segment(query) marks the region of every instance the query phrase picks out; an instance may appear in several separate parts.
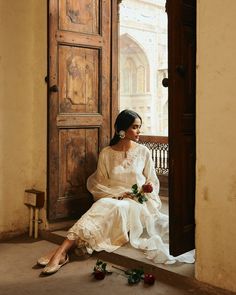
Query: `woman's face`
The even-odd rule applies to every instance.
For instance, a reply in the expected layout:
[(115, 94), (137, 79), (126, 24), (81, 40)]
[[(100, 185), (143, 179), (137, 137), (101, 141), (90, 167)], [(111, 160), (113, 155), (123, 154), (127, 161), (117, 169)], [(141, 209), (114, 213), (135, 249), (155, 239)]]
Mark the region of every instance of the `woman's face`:
[(130, 140), (137, 141), (139, 140), (139, 137), (141, 125), (141, 120), (139, 118), (135, 118), (134, 122), (133, 123), (125, 132), (125, 138)]

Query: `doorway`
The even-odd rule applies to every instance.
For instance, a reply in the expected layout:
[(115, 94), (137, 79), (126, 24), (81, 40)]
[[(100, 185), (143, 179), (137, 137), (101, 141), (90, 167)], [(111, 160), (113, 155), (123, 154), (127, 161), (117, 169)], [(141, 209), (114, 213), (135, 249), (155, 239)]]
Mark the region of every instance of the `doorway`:
[[(63, 1), (49, 0), (49, 59), (48, 116), (49, 120), (48, 133), (48, 216), (50, 223), (65, 219), (72, 219), (80, 217), (91, 205), (91, 198), (86, 189), (86, 179), (95, 169), (98, 154), (102, 147), (108, 144), (111, 136), (114, 119), (118, 111), (118, 36), (118, 20), (119, 1), (106, 1), (93, 0), (94, 5), (88, 5), (92, 0), (74, 1)], [(178, 255), (194, 248), (195, 158), (195, 87), (196, 25), (196, 0), (167, 0), (165, 7), (168, 17), (168, 104), (163, 104), (163, 113), (168, 109), (168, 149), (169, 158), (168, 169), (169, 208), (170, 224), (170, 246), (171, 254)], [(128, 58), (129, 52), (123, 52), (126, 58), (123, 77), (127, 77), (128, 83), (123, 83), (122, 91), (150, 96), (153, 77), (150, 73), (150, 63), (143, 47), (126, 31), (121, 41), (128, 46), (130, 50), (136, 53), (137, 59), (133, 60)], [(146, 3), (155, 3), (155, 0), (147, 0)], [(150, 116), (150, 126), (155, 125)], [(146, 15), (143, 10), (142, 18), (146, 19)], [(164, 68), (163, 75), (166, 79), (166, 73)], [(146, 130), (151, 132), (147, 123)], [(136, 65), (138, 72), (133, 71)], [(157, 0), (161, 4), (163, 0)]]
[(120, 5), (119, 50), (120, 85), (119, 100), (119, 104), (120, 110), (127, 108), (138, 112), (143, 120), (141, 135), (168, 136), (168, 88), (163, 86), (162, 82), (168, 75), (168, 30), (167, 15), (165, 7), (165, 1), (147, 1), (123, 0)]
[(170, 225), (170, 253), (176, 256), (194, 248), (195, 223), (194, 218), (195, 196), (195, 85), (196, 32), (196, 0), (182, 1), (160, 0), (152, 1), (122, 0), (120, 5), (119, 64), (120, 71), (119, 106), (120, 110), (127, 108), (137, 111), (143, 119), (142, 135), (139, 140), (151, 150), (157, 174), (160, 181), (160, 196), (168, 208)]

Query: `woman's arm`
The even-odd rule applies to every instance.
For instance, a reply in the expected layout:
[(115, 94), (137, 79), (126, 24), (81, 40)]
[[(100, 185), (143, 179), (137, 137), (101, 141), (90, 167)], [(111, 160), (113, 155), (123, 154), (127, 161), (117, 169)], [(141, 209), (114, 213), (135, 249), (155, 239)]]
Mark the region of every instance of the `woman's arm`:
[(109, 176), (108, 166), (109, 164), (109, 160), (107, 152), (108, 152), (106, 147), (101, 152), (99, 156), (97, 167), (97, 170), (90, 176), (89, 177), (87, 181), (87, 187), (88, 189), (92, 194), (95, 200), (97, 200), (101, 198), (113, 198), (120, 199), (123, 197), (125, 197), (124, 192), (125, 194), (125, 189), (122, 183), (118, 183), (118, 182), (110, 179)]
[(160, 185), (158, 177), (157, 177), (154, 165), (154, 163), (151, 156), (151, 152), (147, 149), (146, 148), (145, 163), (143, 173), (146, 178), (146, 183), (144, 184), (151, 184), (153, 188), (153, 190), (149, 195), (152, 199), (157, 200), (160, 204), (161, 207), (160, 197), (159, 199), (159, 193)]

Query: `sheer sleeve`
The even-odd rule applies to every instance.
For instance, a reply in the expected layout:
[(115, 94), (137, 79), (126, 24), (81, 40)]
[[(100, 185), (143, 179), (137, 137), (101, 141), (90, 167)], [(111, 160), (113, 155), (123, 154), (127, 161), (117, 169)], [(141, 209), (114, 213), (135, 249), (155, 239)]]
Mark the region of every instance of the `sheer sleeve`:
[(87, 187), (90, 192), (91, 192), (95, 201), (101, 198), (116, 198), (124, 193), (127, 190), (121, 185), (123, 184), (116, 181), (109, 179), (108, 166), (109, 165), (107, 155), (106, 157), (107, 150), (105, 147), (101, 152), (99, 156), (97, 167), (97, 170), (90, 176), (89, 177), (87, 181)]
[(146, 158), (145, 165), (143, 173), (146, 178), (146, 183), (150, 182), (152, 184), (153, 188), (153, 192), (149, 194), (149, 198), (150, 197), (158, 203), (158, 208), (162, 207), (161, 206), (161, 202), (159, 196), (160, 185), (158, 177), (157, 177), (155, 169), (153, 160), (152, 159), (150, 151), (147, 148), (146, 154)]

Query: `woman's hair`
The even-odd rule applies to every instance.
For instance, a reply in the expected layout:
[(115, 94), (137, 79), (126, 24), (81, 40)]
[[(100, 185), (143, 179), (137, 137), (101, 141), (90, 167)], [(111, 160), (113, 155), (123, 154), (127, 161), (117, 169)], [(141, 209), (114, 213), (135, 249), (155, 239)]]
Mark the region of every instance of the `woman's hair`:
[(132, 125), (136, 118), (140, 118), (142, 124), (142, 119), (139, 115), (139, 114), (131, 110), (125, 109), (119, 113), (117, 117), (114, 125), (115, 131), (114, 135), (110, 142), (110, 146), (114, 145), (118, 143), (120, 139), (119, 133), (121, 130), (125, 131)]

